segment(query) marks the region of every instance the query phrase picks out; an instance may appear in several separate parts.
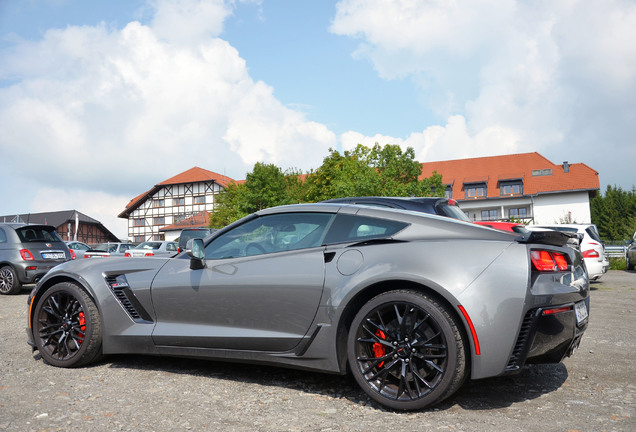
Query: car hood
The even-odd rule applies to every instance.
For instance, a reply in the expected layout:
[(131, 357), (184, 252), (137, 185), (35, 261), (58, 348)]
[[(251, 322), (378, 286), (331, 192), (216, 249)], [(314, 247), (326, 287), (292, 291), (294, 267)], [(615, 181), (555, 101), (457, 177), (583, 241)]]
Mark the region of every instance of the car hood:
[(110, 257), (110, 258), (74, 260), (66, 262), (55, 267), (47, 273), (40, 283), (44, 283), (49, 279), (53, 278), (60, 275), (75, 275), (87, 279), (92, 275), (99, 274), (128, 273), (146, 271), (157, 271), (171, 258), (140, 258), (118, 257)]

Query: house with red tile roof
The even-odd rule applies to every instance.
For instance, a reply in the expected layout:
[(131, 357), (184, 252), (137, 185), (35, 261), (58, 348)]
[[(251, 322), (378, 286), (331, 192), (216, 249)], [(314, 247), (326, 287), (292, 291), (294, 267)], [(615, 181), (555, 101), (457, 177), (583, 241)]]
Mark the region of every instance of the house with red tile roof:
[(600, 188), (598, 173), (584, 163), (569, 163), (555, 164), (538, 153), (527, 153), (423, 163), (421, 177), (430, 177), (434, 171), (442, 175), (442, 180), (446, 187), (446, 196), (455, 200), (471, 220), (479, 221), (483, 220), (504, 221), (514, 218), (533, 224), (550, 224), (568, 220), (583, 223), (591, 223), (590, 198), (596, 195)]
[(137, 243), (152, 240), (168, 240), (178, 237), (179, 229), (171, 229), (183, 225), (191, 227), (195, 224), (208, 227), (209, 213), (213, 211), (216, 195), (234, 181), (229, 177), (197, 167), (193, 167), (154, 186), (149, 190), (132, 199), (118, 217), (128, 219), (128, 237)]

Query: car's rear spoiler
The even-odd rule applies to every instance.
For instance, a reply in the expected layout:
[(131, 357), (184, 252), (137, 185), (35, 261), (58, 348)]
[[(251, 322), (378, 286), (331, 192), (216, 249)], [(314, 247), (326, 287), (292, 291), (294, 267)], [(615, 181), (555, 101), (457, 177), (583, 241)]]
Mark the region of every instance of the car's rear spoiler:
[(552, 230), (546, 230), (544, 231), (529, 231), (519, 236), (516, 240), (520, 243), (533, 243), (557, 246), (563, 246), (567, 245), (579, 249), (581, 240), (583, 236), (578, 233), (563, 232)]

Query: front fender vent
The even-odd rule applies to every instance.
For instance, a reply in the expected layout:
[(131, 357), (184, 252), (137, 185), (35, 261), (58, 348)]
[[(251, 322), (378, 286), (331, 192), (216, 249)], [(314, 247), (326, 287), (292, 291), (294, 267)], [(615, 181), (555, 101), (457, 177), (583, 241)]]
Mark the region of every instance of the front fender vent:
[(150, 315), (143, 307), (131, 289), (124, 275), (109, 275), (104, 277), (111, 291), (127, 313), (136, 323), (154, 323)]

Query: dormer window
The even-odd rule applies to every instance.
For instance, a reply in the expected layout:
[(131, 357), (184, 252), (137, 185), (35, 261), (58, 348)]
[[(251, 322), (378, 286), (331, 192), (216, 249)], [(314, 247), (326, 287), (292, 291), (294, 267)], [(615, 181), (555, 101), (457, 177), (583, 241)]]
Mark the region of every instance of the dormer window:
[(520, 181), (508, 181), (504, 182), (500, 182), (500, 196), (523, 195), (523, 183)]
[(451, 199), (453, 198), (452, 193), (452, 185), (446, 185), (445, 190), (445, 196), (447, 199)]
[(483, 198), (487, 197), (487, 187), (485, 183), (478, 183), (474, 184), (464, 185), (465, 199), (476, 199)]

